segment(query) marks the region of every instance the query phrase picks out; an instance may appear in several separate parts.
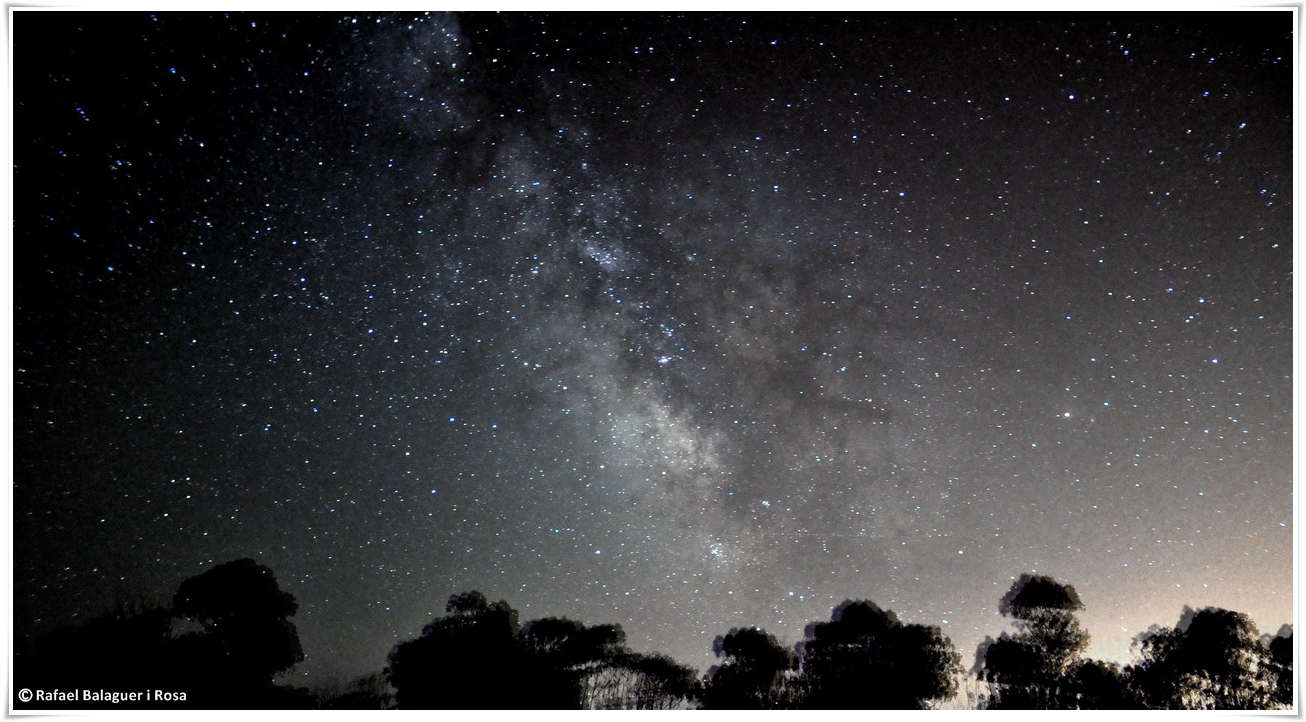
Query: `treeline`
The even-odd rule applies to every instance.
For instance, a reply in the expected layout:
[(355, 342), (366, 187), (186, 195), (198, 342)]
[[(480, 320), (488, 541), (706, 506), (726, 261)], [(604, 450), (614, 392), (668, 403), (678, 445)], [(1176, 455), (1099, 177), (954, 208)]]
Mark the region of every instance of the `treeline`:
[(277, 684), (274, 679), (304, 659), (291, 618), (298, 607), (291, 595), (279, 589), (270, 570), (248, 559), (224, 564), (182, 583), (169, 607), (138, 605), (122, 608), (77, 627), (48, 634), (15, 654), (15, 687), (21, 689), (166, 690), (185, 693), (185, 700), (117, 702), (14, 702), (17, 709), (94, 708), (557, 709), (931, 709), (955, 699), (962, 678), (970, 689), (966, 707), (994, 709), (1283, 709), (1293, 707), (1292, 628), (1263, 639), (1247, 615), (1218, 608), (1185, 609), (1177, 626), (1152, 628), (1138, 637), (1135, 662), (1125, 666), (1082, 657), (1090, 639), (1075, 615), (1084, 608), (1074, 588), (1046, 576), (1021, 576), (999, 602), (999, 610), (1017, 629), (981, 643), (969, 671), (940, 627), (905, 623), (871, 601), (846, 601), (833, 609), (830, 620), (809, 624), (803, 640), (789, 648), (761, 628), (735, 628), (716, 638), (713, 649), (720, 662), (703, 674), (664, 655), (631, 652), (619, 624), (589, 625), (562, 617), (521, 621), (506, 601), (491, 602), (477, 591), (457, 593), (417, 637), (395, 645), (384, 670), (358, 678), (346, 686), (313, 690)]
[(1000, 601), (999, 612), (1013, 620), (1018, 632), (982, 642), (976, 654), (975, 675), (988, 687), (986, 709), (1263, 709), (1290, 708), (1293, 703), (1293, 660), (1291, 627), (1286, 627), (1280, 636), (1262, 639), (1251, 619), (1246, 614), (1210, 607), (1196, 612), (1186, 606), (1175, 628), (1153, 627), (1137, 638), (1136, 662), (1125, 666), (1081, 657), (1089, 642), (1074, 613), (1084, 608), (1074, 588), (1044, 576), (1023, 575)]
[[(276, 685), (273, 678), (305, 659), (296, 629), (290, 619), (299, 607), (291, 594), (280, 589), (271, 570), (247, 558), (223, 564), (182, 582), (168, 607), (144, 602), (120, 603), (116, 609), (75, 627), (56, 630), (27, 645), (16, 644), (13, 665), (14, 689), (33, 692), (30, 700), (15, 698), (14, 709), (292, 709), (312, 707), (315, 701), (307, 689)], [(136, 699), (88, 700), (85, 692), (136, 695)], [(56, 696), (54, 700), (40, 700), (37, 693)]]

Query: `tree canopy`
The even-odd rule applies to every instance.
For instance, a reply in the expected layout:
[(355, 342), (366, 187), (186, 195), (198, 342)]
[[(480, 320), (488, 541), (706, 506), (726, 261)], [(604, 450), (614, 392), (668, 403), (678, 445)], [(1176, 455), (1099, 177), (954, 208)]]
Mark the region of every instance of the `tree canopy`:
[[(669, 709), (696, 706), (705, 709), (927, 709), (956, 696), (961, 674), (959, 654), (938, 626), (904, 623), (897, 614), (868, 600), (846, 600), (833, 609), (829, 620), (808, 624), (804, 638), (791, 648), (760, 627), (735, 627), (712, 642), (719, 662), (704, 675), (662, 654), (632, 652), (620, 624), (588, 624), (562, 616), (519, 622), (518, 611), (475, 590), (452, 594), (418, 636), (394, 645), (384, 671), (357, 677), (348, 687), (327, 682), (316, 695), (274, 681), (304, 658), (291, 617), (299, 607), (294, 597), (279, 587), (270, 568), (242, 558), (181, 581), (169, 607), (141, 602), (126, 604), (75, 627), (55, 631), (15, 650), (15, 685), (36, 689), (171, 688), (186, 690), (188, 699), (169, 708), (476, 709)], [(997, 604), (1016, 629), (979, 645), (972, 682), (988, 687), (969, 696), (971, 704), (997, 709), (1284, 709), (1294, 705), (1292, 626), (1262, 637), (1248, 615), (1216, 607), (1185, 609), (1174, 627), (1154, 626), (1136, 639), (1135, 662), (1125, 666), (1081, 657), (1089, 640), (1074, 614), (1085, 607), (1075, 589), (1050, 577), (1023, 574)]]
[(990, 707), (997, 709), (1055, 709), (1078, 707), (1071, 668), (1088, 644), (1089, 636), (1082, 630), (1074, 613), (1084, 607), (1073, 586), (1060, 583), (1048, 576), (1023, 574), (999, 601), (999, 612), (1013, 619), (1018, 634), (1004, 634), (997, 640), (988, 640), (979, 649), (977, 665), (980, 677), (990, 685)]
[(182, 582), (173, 599), (173, 614), (202, 623), (205, 632), (183, 638), (192, 655), (208, 660), (222, 660), (209, 670), (209, 674), (226, 684), (238, 682), (270, 686), (275, 675), (291, 668), (304, 658), (296, 629), (289, 619), (299, 607), (291, 594), (280, 589), (271, 570), (248, 558), (223, 564)]
[(1278, 648), (1262, 644), (1255, 625), (1247, 615), (1212, 606), (1196, 612), (1186, 606), (1178, 624), (1172, 628), (1152, 629), (1138, 639), (1140, 661), (1130, 669), (1146, 707), (1170, 709), (1228, 709), (1237, 710), (1266, 709), (1283, 700), (1278, 685), (1291, 677), (1291, 662), (1281, 667), (1284, 653), (1282, 642)]
[(960, 668), (960, 657), (938, 627), (901, 623), (895, 614), (869, 601), (845, 601), (833, 610), (831, 621), (808, 625), (806, 641), (800, 644), (803, 676), (803, 707), (818, 709), (926, 709), (932, 701), (948, 699), (956, 693), (956, 673)]
[(756, 710), (781, 708), (785, 706), (785, 674), (797, 667), (797, 655), (779, 643), (774, 636), (759, 628), (732, 628), (726, 635), (717, 637), (714, 643), (714, 653), (725, 661), (709, 670), (704, 686), (702, 704), (705, 709), (739, 709)]
[(408, 709), (495, 709), (670, 708), (697, 695), (695, 672), (663, 656), (635, 654), (625, 647), (625, 634), (619, 624), (588, 625), (563, 617), (549, 617), (518, 624), (518, 614), (505, 600), (491, 603), (478, 591), (453, 594), (445, 606), (446, 614), (427, 624), (418, 638), (399, 643), (390, 654), (386, 677), (395, 689), (397, 706)]
[[(144, 603), (126, 604), (75, 627), (57, 630), (34, 641), (30, 650), (21, 656), (25, 687), (41, 689), (171, 690), (185, 695), (156, 705), (159, 700), (145, 700), (119, 708), (163, 707), (169, 709), (302, 708), (311, 704), (306, 690), (276, 684), (274, 678), (304, 659), (296, 629), (289, 619), (299, 606), (292, 595), (280, 589), (271, 570), (248, 558), (222, 564), (181, 582), (169, 606)], [(195, 629), (186, 630), (178, 621), (189, 621)]]
[(520, 629), (517, 613), (504, 601), (489, 603), (479, 591), (451, 595), (445, 607), (446, 615), (433, 620), (425, 626), (419, 638), (399, 643), (390, 654), (387, 676), (396, 691), (396, 700), (399, 708), (422, 709), (490, 709), (502, 706), (513, 697), (503, 693), (519, 675), (524, 662), (518, 652), (517, 635)]

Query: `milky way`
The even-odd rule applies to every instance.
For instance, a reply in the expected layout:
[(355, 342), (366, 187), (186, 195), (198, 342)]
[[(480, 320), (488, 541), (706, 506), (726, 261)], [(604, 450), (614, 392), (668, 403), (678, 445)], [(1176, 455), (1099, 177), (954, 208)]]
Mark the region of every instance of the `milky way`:
[(996, 604), (1020, 573), (1047, 573), (1079, 590), (1094, 657), (1128, 661), (1130, 639), (1152, 624), (1174, 625), (1185, 605), (1246, 611), (1269, 634), (1292, 619), (1292, 14), (1036, 15), (250, 15), (17, 12), (14, 23), (14, 606), (19, 636), (77, 622), (136, 594), (165, 603), (180, 581), (228, 559), (255, 557), (298, 599), (303, 683), (379, 670), (394, 643), (416, 636), (452, 593), (475, 588), (533, 618), (556, 615), (623, 626), (632, 649), (664, 652), (705, 670), (714, 637), (736, 626), (761, 626), (790, 645), (843, 599), (870, 599), (910, 622), (939, 625), (971, 664), (978, 642), (1009, 629)]

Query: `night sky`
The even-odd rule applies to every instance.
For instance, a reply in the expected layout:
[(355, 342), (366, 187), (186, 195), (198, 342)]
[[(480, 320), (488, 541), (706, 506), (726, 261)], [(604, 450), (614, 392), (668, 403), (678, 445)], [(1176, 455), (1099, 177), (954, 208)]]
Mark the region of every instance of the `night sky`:
[(1292, 346), (1292, 12), (1014, 15), (171, 14), (15, 11), (11, 27), (14, 112), (14, 621), (19, 638), (82, 620), (137, 594), (165, 604), (183, 579), (242, 556), (267, 564), (299, 602), (300, 684), (381, 670), (394, 643), (417, 636), (452, 593), (476, 589), (532, 618), (554, 616), (623, 625), (632, 650), (663, 652), (705, 671), (715, 635), (756, 624), (791, 645), (844, 599), (870, 599), (908, 622), (939, 625), (971, 666), (977, 643), (1011, 628), (997, 603), (1020, 573), (1048, 574), (1078, 589), (1092, 657), (1127, 662), (1130, 640), (1153, 624), (1175, 625), (1184, 605), (1245, 611), (1266, 634), (1293, 620)]

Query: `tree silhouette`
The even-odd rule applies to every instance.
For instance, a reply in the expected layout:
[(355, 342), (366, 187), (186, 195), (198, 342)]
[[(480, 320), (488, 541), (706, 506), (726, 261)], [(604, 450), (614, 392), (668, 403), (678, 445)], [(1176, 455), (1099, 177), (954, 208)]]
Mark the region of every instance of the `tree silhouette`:
[(723, 637), (717, 637), (714, 643), (714, 654), (725, 659), (724, 664), (711, 668), (704, 686), (702, 704), (705, 709), (740, 709), (751, 710), (784, 708), (787, 704), (785, 690), (785, 674), (797, 668), (797, 657), (794, 652), (780, 645), (774, 636), (759, 628), (734, 628)]
[(654, 654), (650, 655), (632, 655), (624, 661), (624, 665), (636, 673), (629, 695), (629, 708), (652, 710), (668, 710), (694, 699), (699, 693), (699, 682), (696, 670), (676, 662), (666, 655)]
[(386, 675), (396, 691), (397, 706), (401, 709), (486, 709), (507, 708), (522, 698), (507, 693), (515, 681), (521, 678), (525, 665), (517, 640), (519, 628), (517, 613), (504, 600), (491, 604), (479, 591), (451, 595), (446, 605), (446, 615), (435, 619), (425, 626), (419, 638), (397, 644), (390, 654)]
[(522, 686), (524, 696), (531, 699), (533, 707), (541, 709), (580, 709), (594, 706), (599, 694), (594, 678), (624, 653), (625, 634), (619, 625), (600, 625), (589, 627), (567, 618), (547, 618), (533, 621), (523, 627), (520, 633), (529, 669)]
[(579, 683), (576, 688), (579, 693), (577, 697), (567, 702), (566, 708), (595, 709), (606, 707), (620, 707), (611, 691), (601, 683), (606, 671), (619, 666), (622, 660), (631, 654), (624, 644), (626, 635), (619, 624), (601, 624), (588, 627), (582, 626), (571, 653), (566, 659), (566, 673), (575, 676)]
[(1186, 606), (1177, 626), (1173, 628), (1153, 628), (1138, 639), (1140, 662), (1131, 668), (1132, 677), (1145, 705), (1152, 708), (1179, 709), (1268, 709), (1274, 702), (1278, 679), (1271, 651), (1261, 645), (1255, 625), (1247, 615), (1211, 606), (1197, 612)]
[(174, 597), (173, 611), (175, 615), (196, 621), (203, 625), (204, 634), (199, 636), (205, 645), (213, 647), (213, 658), (223, 660), (217, 671), (224, 677), (241, 682), (271, 684), (273, 676), (290, 668), (304, 658), (295, 626), (287, 619), (297, 611), (297, 604), (292, 595), (279, 589), (272, 570), (249, 559), (242, 559), (223, 564), (202, 574), (183, 581)]
[(977, 665), (980, 677), (990, 685), (990, 709), (1048, 709), (1073, 708), (1077, 705), (1073, 683), (1066, 673), (1088, 644), (1088, 636), (1080, 627), (1074, 613), (1084, 607), (1073, 587), (1061, 584), (1048, 576), (1023, 574), (1000, 601), (999, 612), (1013, 619), (1018, 631), (1016, 635), (1003, 634), (998, 640), (986, 640), (977, 651)]
[(1138, 709), (1142, 704), (1133, 693), (1123, 670), (1119, 665), (1097, 660), (1082, 659), (1072, 663), (1067, 673), (1068, 686), (1062, 696), (1062, 700), (1070, 703), (1074, 708), (1088, 710)]
[(955, 675), (960, 669), (960, 657), (937, 627), (901, 623), (895, 614), (868, 601), (845, 601), (833, 610), (831, 621), (809, 625), (806, 639), (801, 646), (804, 694), (801, 706), (817, 709), (926, 709), (931, 701), (949, 699), (957, 692)]
[(384, 673), (376, 672), (353, 679), (344, 689), (336, 688), (328, 692), (320, 694), (318, 708), (326, 710), (380, 710), (391, 709), (394, 705), (394, 690), (385, 677)]
[(1267, 646), (1269, 656), (1276, 679), (1275, 687), (1272, 693), (1272, 702), (1276, 707), (1291, 708), (1294, 702), (1293, 673), (1293, 633), (1291, 625), (1285, 625), (1275, 637), (1270, 640)]
[(601, 651), (591, 647), (584, 635), (584, 624), (565, 618), (548, 618), (531, 621), (521, 629), (520, 636), (527, 654), (528, 671), (518, 688), (519, 693), (534, 700), (534, 706), (543, 709), (579, 709), (581, 696), (580, 666), (592, 656), (600, 655)]
[[(426, 625), (419, 637), (395, 645), (384, 673), (360, 677), (347, 687), (326, 687), (314, 700), (307, 690), (276, 685), (274, 679), (304, 658), (291, 618), (298, 606), (292, 595), (280, 589), (270, 569), (247, 558), (223, 564), (180, 583), (171, 608), (139, 602), (125, 604), (77, 626), (15, 643), (14, 684), (25, 689), (166, 689), (186, 692), (185, 703), (167, 702), (167, 708), (482, 709), (671, 709), (697, 702), (705, 709), (926, 709), (956, 695), (960, 657), (938, 627), (902, 623), (894, 613), (868, 601), (846, 601), (833, 609), (830, 620), (809, 625), (796, 654), (760, 628), (734, 628), (713, 642), (720, 662), (704, 676), (664, 655), (632, 653), (618, 624), (587, 625), (564, 617), (548, 617), (519, 625), (517, 612), (504, 601), (491, 603), (477, 590), (450, 595), (443, 614)], [(1197, 612), (1186, 606), (1175, 628), (1154, 626), (1135, 639), (1137, 662), (1126, 667), (1079, 657), (1089, 642), (1074, 613), (1084, 608), (1074, 588), (1044, 576), (1022, 575), (998, 603), (1000, 612), (1013, 620), (1017, 633), (986, 640), (977, 650), (974, 683), (988, 685), (986, 707), (1002, 709), (1287, 709), (1294, 705), (1292, 627), (1285, 624), (1276, 636), (1260, 636), (1248, 615), (1212, 607)], [(126, 710), (161, 705), (115, 704)]]
[(582, 707), (586, 709), (639, 709), (662, 710), (674, 709), (687, 704), (698, 697), (699, 683), (696, 670), (678, 663), (665, 655), (657, 654), (647, 655), (628, 651), (622, 647), (596, 665), (588, 665), (582, 678)]
[[(170, 654), (171, 611), (165, 607), (140, 601), (121, 602), (113, 609), (78, 625), (54, 630), (42, 635), (27, 645), (16, 644), (13, 665), (15, 687), (33, 689), (144, 689), (157, 686), (171, 675)], [(82, 702), (63, 705), (43, 705), (47, 708), (87, 708)], [(137, 705), (119, 705), (119, 708), (131, 708)]]
[(173, 615), (199, 623), (203, 631), (177, 636), (172, 651), (173, 662), (178, 668), (178, 682), (197, 691), (194, 703), (221, 708), (260, 706), (269, 708), (308, 707), (308, 691), (274, 685), (274, 676), (291, 668), (304, 658), (297, 631), (289, 619), (298, 609), (292, 594), (281, 591), (271, 570), (247, 558), (225, 563), (182, 582), (173, 598)]
[[(25, 687), (45, 689), (165, 690), (178, 696), (165, 700), (151, 698), (111, 705), (115, 708), (221, 709), (240, 708), (310, 708), (313, 700), (306, 689), (277, 685), (273, 678), (304, 659), (297, 632), (288, 619), (298, 608), (293, 596), (280, 590), (270, 569), (247, 558), (220, 565), (181, 583), (170, 608), (141, 602), (121, 603), (114, 610), (74, 627), (42, 635), (15, 658), (16, 675)], [(190, 622), (194, 630), (178, 630), (178, 622)], [(96, 707), (84, 700), (71, 707)]]
[(446, 606), (446, 615), (427, 624), (419, 638), (398, 644), (390, 654), (386, 675), (396, 691), (397, 707), (405, 709), (579, 709), (606, 706), (626, 707), (616, 683), (616, 672), (631, 654), (624, 646), (625, 634), (619, 625), (605, 624), (590, 626), (565, 618), (543, 618), (519, 625), (516, 611), (503, 601), (492, 604), (478, 591), (451, 595)]

